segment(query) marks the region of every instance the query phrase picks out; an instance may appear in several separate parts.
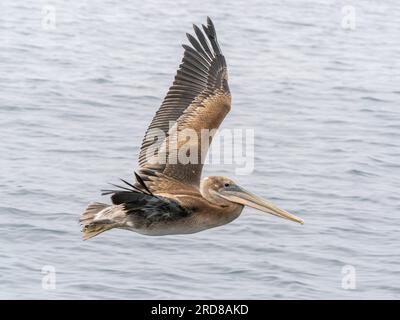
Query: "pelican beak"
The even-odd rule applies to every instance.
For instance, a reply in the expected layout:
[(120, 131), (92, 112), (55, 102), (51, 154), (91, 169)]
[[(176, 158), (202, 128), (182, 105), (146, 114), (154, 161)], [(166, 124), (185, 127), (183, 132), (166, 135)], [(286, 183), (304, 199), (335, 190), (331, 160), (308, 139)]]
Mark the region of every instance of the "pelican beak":
[(240, 187), (236, 186), (232, 186), (231, 188), (227, 189), (220, 190), (218, 193), (221, 197), (233, 202), (254, 208), (261, 211), (269, 213), (276, 216), (296, 222), (304, 225), (304, 221), (298, 217), (295, 216), (284, 210), (279, 208), (272, 203), (253, 194), (247, 191)]

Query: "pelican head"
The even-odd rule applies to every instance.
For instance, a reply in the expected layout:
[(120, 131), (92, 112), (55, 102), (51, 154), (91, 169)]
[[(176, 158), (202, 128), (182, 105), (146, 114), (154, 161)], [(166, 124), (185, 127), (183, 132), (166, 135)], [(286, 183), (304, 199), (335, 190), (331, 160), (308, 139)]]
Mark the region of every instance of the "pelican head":
[(228, 178), (221, 176), (212, 176), (203, 179), (200, 186), (200, 190), (203, 196), (212, 203), (224, 205), (228, 205), (234, 203), (244, 206), (248, 206), (267, 213), (302, 224), (304, 224), (303, 220), (276, 206), (272, 203), (247, 191)]

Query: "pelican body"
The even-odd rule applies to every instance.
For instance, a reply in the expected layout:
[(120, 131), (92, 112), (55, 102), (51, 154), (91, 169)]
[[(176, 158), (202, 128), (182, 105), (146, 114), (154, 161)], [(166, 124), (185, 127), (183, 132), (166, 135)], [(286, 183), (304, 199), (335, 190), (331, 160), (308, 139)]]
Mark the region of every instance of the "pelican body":
[[(112, 205), (92, 201), (80, 217), (84, 240), (88, 239), (113, 228), (127, 229), (144, 235), (157, 236), (176, 234), (190, 234), (227, 224), (238, 218), (244, 207), (248, 206), (267, 213), (303, 224), (303, 220), (274, 205), (270, 202), (247, 191), (228, 178), (221, 176), (213, 176), (200, 179), (205, 155), (212, 140), (212, 136), (208, 137), (209, 141), (205, 148), (200, 140), (202, 129), (217, 130), (231, 107), (231, 97), (228, 82), (227, 66), (218, 43), (214, 26), (210, 18), (207, 18), (207, 26), (203, 25), (203, 31), (194, 25), (195, 37), (187, 33), (191, 46), (184, 45), (184, 55), (172, 85), (146, 132), (139, 154), (139, 167), (135, 174), (135, 181), (131, 183), (121, 179), (126, 184), (115, 190), (104, 190), (103, 194), (111, 194)], [(194, 147), (188, 153), (194, 155), (194, 161), (188, 163), (177, 161), (174, 157), (188, 142), (186, 133), (189, 129), (194, 132), (197, 140), (190, 142), (190, 147)]]

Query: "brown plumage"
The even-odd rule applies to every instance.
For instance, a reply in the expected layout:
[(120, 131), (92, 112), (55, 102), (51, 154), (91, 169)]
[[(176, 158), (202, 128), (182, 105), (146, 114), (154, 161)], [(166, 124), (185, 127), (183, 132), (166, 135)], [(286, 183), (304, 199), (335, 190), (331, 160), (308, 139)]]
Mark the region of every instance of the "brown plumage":
[[(103, 194), (111, 194), (112, 205), (90, 203), (80, 220), (83, 227), (83, 239), (88, 239), (104, 231), (114, 228), (126, 229), (148, 235), (160, 235), (184, 233), (193, 233), (228, 223), (237, 218), (245, 205), (303, 224), (302, 220), (264, 200), (249, 193), (226, 177), (207, 177), (200, 182), (204, 159), (212, 139), (212, 134), (206, 137), (208, 143), (202, 143), (204, 129), (214, 132), (219, 126), (231, 108), (231, 97), (228, 84), (227, 66), (217, 41), (216, 32), (211, 19), (207, 17), (207, 26), (202, 25), (203, 31), (194, 25), (195, 37), (187, 33), (191, 46), (184, 45), (184, 55), (172, 85), (146, 132), (139, 154), (139, 166), (134, 184), (124, 181), (125, 186), (120, 186), (118, 190), (106, 190)], [(191, 159), (190, 163), (184, 163), (175, 157), (188, 143), (187, 133), (194, 133), (195, 141), (191, 140), (187, 152)]]
[[(139, 167), (147, 169), (151, 169), (188, 184), (196, 185), (200, 183), (201, 173), (204, 161), (201, 161), (208, 149), (206, 148), (201, 149), (201, 141), (198, 141), (198, 159), (197, 164), (181, 165), (170, 164), (168, 148), (177, 148), (185, 142), (182, 133), (185, 129), (195, 130), (200, 139), (202, 129), (217, 129), (231, 108), (231, 97), (228, 84), (228, 76), (226, 63), (218, 44), (215, 29), (212, 21), (208, 18), (207, 26), (202, 26), (211, 46), (207, 42), (206, 38), (200, 29), (194, 25), (194, 29), (197, 39), (189, 34), (187, 34), (189, 40), (193, 47), (183, 45), (185, 50), (183, 58), (176, 75), (173, 84), (170, 88), (160, 108), (156, 113), (145, 135), (139, 155)], [(159, 155), (160, 150), (167, 154), (165, 164), (159, 165), (151, 164), (152, 154)], [(167, 136), (165, 140), (154, 143), (154, 135), (161, 131)], [(170, 130), (171, 122), (176, 126)]]

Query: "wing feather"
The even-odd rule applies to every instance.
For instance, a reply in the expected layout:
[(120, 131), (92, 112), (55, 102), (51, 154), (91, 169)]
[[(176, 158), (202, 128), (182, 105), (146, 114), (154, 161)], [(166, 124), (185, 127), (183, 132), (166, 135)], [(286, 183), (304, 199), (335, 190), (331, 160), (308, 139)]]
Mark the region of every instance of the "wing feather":
[(142, 178), (149, 181), (148, 188), (155, 193), (160, 192), (174, 184), (180, 187), (185, 184), (198, 187), (200, 180), (204, 157), (207, 150), (200, 149), (201, 141), (197, 140), (198, 155), (197, 162), (182, 163), (176, 158), (174, 162), (172, 158), (187, 139), (180, 136), (187, 128), (195, 131), (200, 139), (202, 129), (217, 129), (229, 111), (231, 100), (228, 82), (226, 62), (218, 43), (214, 25), (210, 18), (207, 18), (207, 25), (203, 26), (203, 31), (195, 25), (193, 26), (195, 35), (186, 34), (191, 46), (183, 44), (184, 52), (183, 57), (173, 83), (146, 132), (139, 155), (139, 173)]

